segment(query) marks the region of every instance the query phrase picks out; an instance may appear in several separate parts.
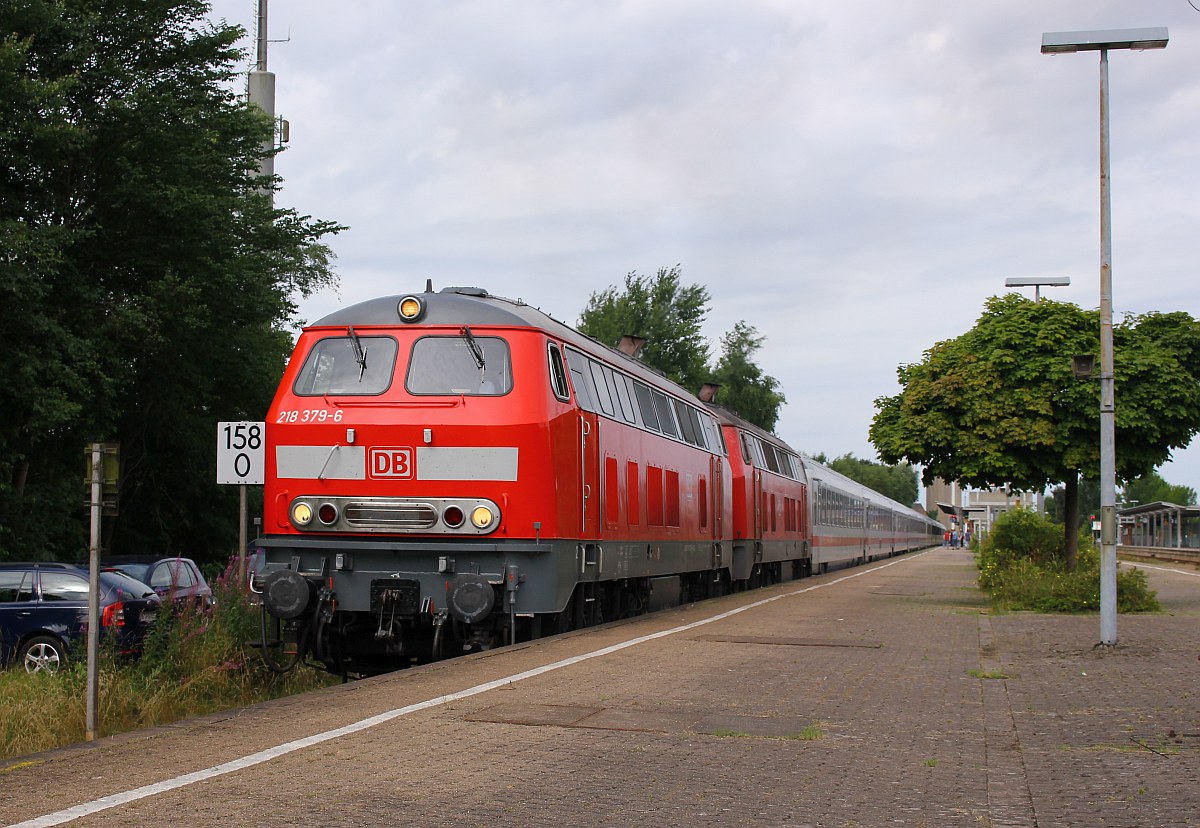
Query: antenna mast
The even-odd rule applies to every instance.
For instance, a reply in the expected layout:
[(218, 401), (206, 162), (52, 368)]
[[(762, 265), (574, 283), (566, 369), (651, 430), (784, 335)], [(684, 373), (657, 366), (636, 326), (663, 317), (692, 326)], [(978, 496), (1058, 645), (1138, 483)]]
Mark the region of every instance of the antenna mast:
[[(256, 67), (248, 76), (248, 99), (251, 103), (256, 104), (269, 116), (274, 124), (276, 120), (275, 109), (275, 75), (267, 70), (268, 30), (267, 22), (268, 14), (268, 0), (257, 0), (257, 15), (256, 36), (257, 42)], [(274, 176), (274, 152), (277, 147), (273, 128), (271, 137), (264, 144), (264, 148), (267, 152), (260, 162), (260, 175), (267, 176)]]

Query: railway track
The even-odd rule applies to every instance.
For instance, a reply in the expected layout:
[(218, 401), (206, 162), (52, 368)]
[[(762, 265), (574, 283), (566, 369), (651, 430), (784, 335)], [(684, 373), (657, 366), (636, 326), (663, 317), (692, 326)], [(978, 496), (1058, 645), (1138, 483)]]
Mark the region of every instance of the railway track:
[(1200, 549), (1178, 548), (1152, 547), (1119, 545), (1118, 550), (1118, 557), (1141, 560), (1155, 560), (1189, 564), (1200, 566)]

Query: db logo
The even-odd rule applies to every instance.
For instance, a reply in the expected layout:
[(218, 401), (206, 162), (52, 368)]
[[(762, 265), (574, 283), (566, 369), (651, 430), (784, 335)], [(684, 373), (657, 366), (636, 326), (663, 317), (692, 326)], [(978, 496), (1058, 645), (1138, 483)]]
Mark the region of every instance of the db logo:
[(371, 448), (370, 453), (370, 477), (375, 478), (393, 478), (410, 479), (414, 477), (412, 449), (407, 447), (389, 447), (385, 448)]

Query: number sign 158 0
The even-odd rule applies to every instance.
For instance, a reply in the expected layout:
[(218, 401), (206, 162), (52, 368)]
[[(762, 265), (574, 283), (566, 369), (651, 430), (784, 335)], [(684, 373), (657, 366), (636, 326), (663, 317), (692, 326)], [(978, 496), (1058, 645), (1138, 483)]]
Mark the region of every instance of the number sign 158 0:
[(217, 445), (217, 484), (262, 484), (264, 476), (264, 422), (228, 422), (218, 424)]

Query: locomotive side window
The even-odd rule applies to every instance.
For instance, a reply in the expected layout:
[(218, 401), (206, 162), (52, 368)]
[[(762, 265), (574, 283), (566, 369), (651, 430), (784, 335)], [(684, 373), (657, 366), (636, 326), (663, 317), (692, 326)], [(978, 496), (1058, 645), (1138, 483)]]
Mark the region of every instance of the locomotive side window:
[(720, 427), (711, 417), (706, 416), (702, 418), (703, 426), (708, 436), (708, 444), (711, 449), (718, 454), (727, 455), (727, 449), (724, 443), (723, 435), (723, 431)]
[[(691, 406), (580, 352), (568, 345), (563, 350), (578, 404), (586, 410), (606, 415), (616, 420), (679, 440), (700, 448), (723, 454), (725, 450), (719, 427), (712, 417)], [(552, 349), (551, 364), (555, 360)]]
[(701, 448), (708, 448), (699, 413), (692, 407), (686, 405), (685, 410), (687, 418), (691, 424), (693, 433), (696, 439), (694, 444)]
[(591, 387), (590, 378), (584, 370), (588, 359), (581, 353), (570, 348), (565, 348), (567, 364), (575, 391), (576, 399), (580, 407), (589, 412), (595, 412), (599, 410), (594, 400), (594, 393)]
[(356, 336), (330, 337), (319, 340), (309, 352), (293, 386), (293, 392), (298, 396), (348, 395), (380, 395), (390, 387), (394, 371), (398, 347), (396, 341), (390, 337)]
[(799, 479), (798, 465), (794, 456), (784, 453), (780, 453), (780, 461), (785, 475), (793, 479)]
[(430, 336), (419, 339), (413, 345), (406, 381), (406, 389), (413, 395), (459, 395), (498, 396), (511, 392), (513, 381), (508, 342), (498, 337), (482, 336), (476, 337), (465, 327), (459, 336)]
[(613, 403), (608, 385), (601, 365), (589, 359), (588, 363), (591, 375), (596, 392), (596, 397), (603, 412), (611, 417), (614, 412)]
[(635, 381), (634, 385), (636, 397), (643, 421), (649, 430), (656, 431), (660, 430), (658, 419), (655, 409), (653, 397), (649, 388), (640, 382)]
[(673, 405), (680, 428), (681, 436), (685, 441), (691, 444), (695, 444), (696, 440), (691, 428), (691, 424), (688, 420), (685, 413), (686, 407), (681, 401), (673, 399), (670, 401)]
[(760, 446), (756, 437), (749, 435), (746, 441), (747, 447), (753, 459), (753, 465), (761, 469), (766, 469), (765, 459), (763, 458)]
[(636, 424), (637, 422), (634, 406), (629, 389), (628, 380), (624, 375), (616, 373), (612, 369), (604, 367), (605, 374), (614, 388), (615, 395), (620, 404), (622, 416), (629, 424)]
[(656, 391), (651, 391), (655, 409), (657, 414), (660, 428), (664, 434), (673, 437), (679, 437), (678, 432), (667, 397), (663, 394)]
[(569, 391), (561, 353), (555, 343), (548, 343), (548, 356), (552, 391), (557, 398), (563, 401), (569, 401)]
[(764, 455), (768, 469), (779, 474), (780, 469), (774, 446), (764, 442), (762, 445)]
[(681, 431), (682, 438), (689, 444), (703, 448), (705, 447), (705, 438), (700, 426), (699, 417), (695, 410), (678, 400), (672, 400)]

